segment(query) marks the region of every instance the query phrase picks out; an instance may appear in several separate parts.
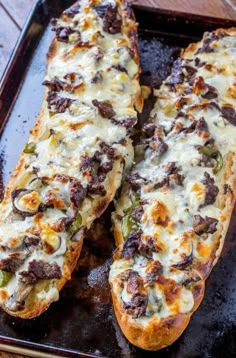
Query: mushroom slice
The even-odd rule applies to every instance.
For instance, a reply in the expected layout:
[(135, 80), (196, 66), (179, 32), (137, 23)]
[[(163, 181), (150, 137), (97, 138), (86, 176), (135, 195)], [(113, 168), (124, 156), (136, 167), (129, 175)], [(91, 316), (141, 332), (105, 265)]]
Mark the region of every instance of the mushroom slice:
[(11, 295), (6, 304), (7, 309), (13, 312), (20, 310), (22, 310), (24, 307), (24, 302), (32, 290), (33, 289), (33, 285), (32, 284), (28, 284), (23, 282), (19, 282), (19, 284), (17, 288), (13, 294)]
[(184, 270), (186, 269), (192, 264), (193, 260), (193, 249), (189, 255), (185, 255), (182, 260), (182, 261), (179, 262), (179, 263), (172, 265), (172, 267), (180, 270)]

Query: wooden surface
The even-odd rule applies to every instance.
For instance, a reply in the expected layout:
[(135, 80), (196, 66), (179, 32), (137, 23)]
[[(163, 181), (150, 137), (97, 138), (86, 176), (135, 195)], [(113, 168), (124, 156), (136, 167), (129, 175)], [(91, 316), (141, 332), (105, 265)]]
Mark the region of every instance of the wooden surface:
[(23, 356), (9, 353), (1, 352), (0, 353), (0, 358), (24, 358), (27, 356)]
[(138, 3), (143, 3), (149, 6), (165, 9), (172, 10), (202, 15), (232, 19), (236, 19), (236, 0), (138, 0)]
[[(2, 76), (21, 30), (32, 5), (34, 4), (35, 0), (0, 0), (0, 78)], [(135, 2), (148, 6), (191, 13), (231, 19), (236, 19), (236, 0), (138, 0)]]
[(31, 8), (34, 3), (34, 0), (0, 0), (0, 79), (10, 58), (12, 52), (16, 43), (18, 37), (24, 24), (28, 14)]
[[(1, 77), (8, 62), (18, 37), (24, 24), (28, 14), (35, 1), (36, 0), (0, 0), (0, 77)], [(236, 0), (138, 0), (137, 3), (153, 7), (190, 13), (236, 20)], [(0, 358), (23, 358), (23, 356), (8, 353), (0, 352)]]

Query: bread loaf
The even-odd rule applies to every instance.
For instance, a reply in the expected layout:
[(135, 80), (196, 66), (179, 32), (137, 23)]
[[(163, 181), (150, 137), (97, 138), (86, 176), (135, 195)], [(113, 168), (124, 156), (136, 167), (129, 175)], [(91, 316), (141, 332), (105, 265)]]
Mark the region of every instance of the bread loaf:
[(121, 0), (96, 1), (82, 0), (64, 11), (60, 18), (51, 20), (56, 35), (49, 50), (47, 72), (44, 84), (47, 89), (40, 114), (7, 187), (4, 198), (0, 206), (0, 305), (5, 311), (14, 316), (25, 318), (35, 317), (47, 309), (51, 302), (58, 299), (59, 291), (70, 277), (79, 256), (83, 241), (83, 232), (91, 226), (92, 222), (104, 212), (120, 184), (124, 169), (133, 162), (133, 150), (128, 131), (137, 121), (137, 111), (142, 109), (139, 81), (139, 63), (137, 49), (137, 27), (131, 10), (125, 1)]
[(182, 333), (188, 324), (191, 316), (203, 298), (206, 279), (220, 256), (235, 201), (236, 175), (236, 29), (220, 29), (205, 35), (202, 41), (190, 45), (175, 62), (171, 74), (156, 93), (157, 99), (149, 120), (143, 127), (144, 137), (136, 149), (138, 155), (135, 164), (123, 185), (122, 193), (116, 204), (116, 210), (113, 216), (114, 230), (117, 247), (110, 273), (110, 282), (116, 316), (124, 335), (136, 346), (149, 350), (157, 350), (172, 344)]

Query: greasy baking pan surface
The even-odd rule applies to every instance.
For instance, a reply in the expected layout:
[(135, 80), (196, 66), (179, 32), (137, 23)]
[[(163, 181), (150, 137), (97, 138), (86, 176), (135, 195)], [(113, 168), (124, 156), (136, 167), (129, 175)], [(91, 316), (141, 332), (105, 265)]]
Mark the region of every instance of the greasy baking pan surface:
[[(13, 318), (2, 312), (0, 314), (0, 343), (8, 344), (66, 356), (115, 357), (171, 357), (179, 358), (196, 357), (236, 357), (236, 221), (234, 216), (226, 240), (222, 256), (207, 282), (205, 298), (198, 311), (194, 314), (188, 327), (180, 339), (170, 347), (158, 352), (145, 352), (130, 345), (121, 333), (113, 313), (107, 280), (114, 244), (109, 229), (109, 212), (103, 218), (96, 222), (92, 231), (88, 234), (80, 261), (71, 281), (62, 290), (59, 301), (51, 305), (48, 311), (38, 318), (28, 321)], [(4, 187), (24, 145), (28, 138), (28, 132), (34, 123), (41, 105), (44, 89), (41, 85), (44, 77), (46, 53), (53, 35), (50, 30), (49, 19), (58, 15), (65, 8), (71, 5), (73, 1), (58, 0), (38, 1), (33, 11), (15, 51), (14, 58), (8, 68), (7, 76), (2, 80), (0, 95), (0, 127), (1, 131), (0, 146), (0, 191), (2, 196)], [(163, 79), (169, 74), (171, 65), (179, 53), (181, 48), (201, 38), (204, 31), (222, 27), (236, 26), (236, 23), (202, 17), (189, 17), (183, 14), (140, 8), (134, 9), (139, 23), (141, 64), (143, 72), (141, 77), (142, 83), (158, 87)]]

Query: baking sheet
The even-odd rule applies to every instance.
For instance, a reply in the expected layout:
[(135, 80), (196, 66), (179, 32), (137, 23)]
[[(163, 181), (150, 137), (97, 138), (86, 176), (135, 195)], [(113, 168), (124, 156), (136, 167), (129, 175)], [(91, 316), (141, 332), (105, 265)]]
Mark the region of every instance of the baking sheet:
[[(59, 355), (88, 357), (166, 357), (171, 358), (204, 357), (211, 358), (236, 356), (236, 238), (236, 226), (235, 213), (227, 236), (222, 256), (207, 282), (205, 298), (198, 311), (194, 314), (190, 323), (184, 334), (170, 347), (158, 352), (145, 352), (132, 346), (123, 336), (116, 322), (112, 308), (107, 278), (114, 248), (113, 238), (109, 230), (109, 213), (106, 214), (96, 222), (92, 231), (88, 234), (78, 266), (71, 280), (62, 291), (58, 302), (52, 304), (48, 311), (38, 318), (28, 321), (13, 318), (2, 312), (0, 314), (0, 344), (14, 345), (20, 354), (22, 347)], [(56, 16), (74, 1), (45, 0), (38, 2), (32, 12), (8, 69), (7, 74), (1, 83), (0, 98), (0, 176), (1, 194), (11, 172), (28, 137), (28, 133), (34, 123), (41, 106), (44, 90), (42, 84), (45, 72), (45, 57), (53, 35), (48, 24), (50, 18)], [(181, 48), (201, 38), (204, 31), (219, 27), (236, 25), (233, 21), (226, 21), (163, 11), (136, 7), (135, 12), (139, 25), (139, 43), (142, 72), (141, 79), (142, 83), (158, 87), (163, 79), (169, 74), (172, 63), (179, 53)]]

